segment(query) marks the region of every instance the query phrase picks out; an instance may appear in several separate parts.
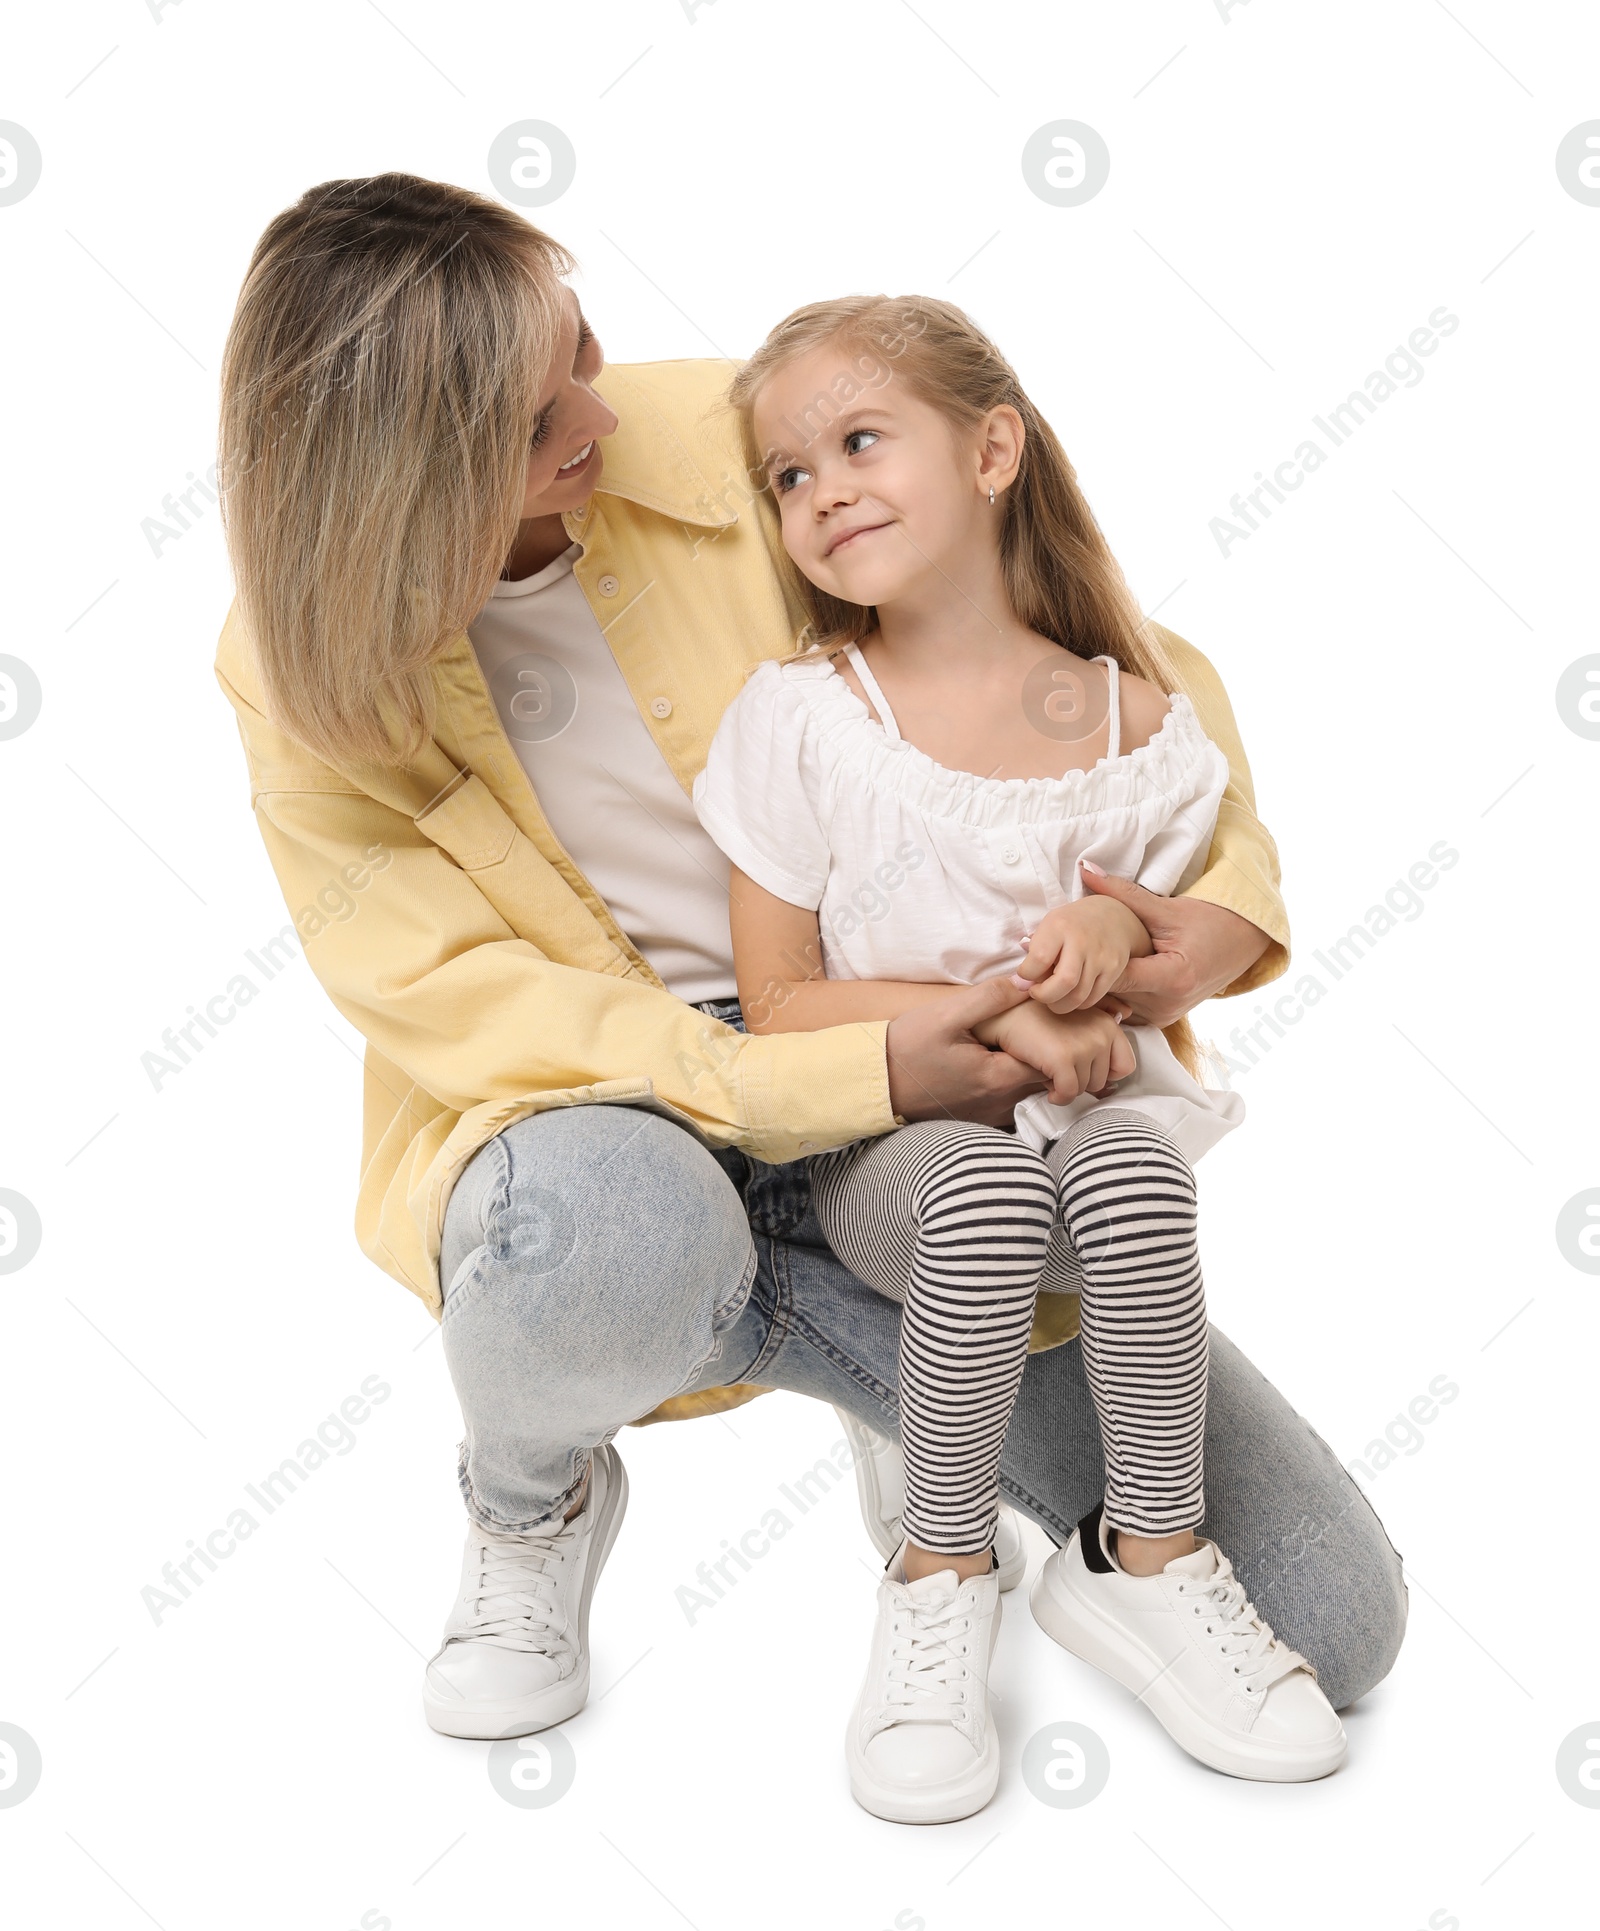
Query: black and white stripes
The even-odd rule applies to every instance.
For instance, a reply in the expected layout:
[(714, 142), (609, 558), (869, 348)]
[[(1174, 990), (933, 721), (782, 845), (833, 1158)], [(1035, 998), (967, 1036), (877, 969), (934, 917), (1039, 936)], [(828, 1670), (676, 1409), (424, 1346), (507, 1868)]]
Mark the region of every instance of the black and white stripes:
[(1045, 1157), (1057, 1181), (1069, 1285), (1080, 1293), (1080, 1338), (1086, 1374), (1099, 1418), (1106, 1465), (1105, 1515), (1111, 1525), (1137, 1534), (1160, 1535), (1194, 1527), (1203, 1518), (1203, 1443), (1208, 1366), (1207, 1319), (1198, 1246), (1194, 1174), (1179, 1149), (1146, 1118), (1108, 1111), (1088, 1114), (1078, 1133), (1059, 1140)]
[(1205, 1307), (1197, 1252), (1194, 1179), (1180, 1152), (1146, 1118), (1107, 1107), (1092, 1113), (1042, 1157), (1010, 1134), (960, 1121), (923, 1122), (812, 1159), (813, 1196), (828, 1243), (864, 1282), (904, 1305), (899, 1356), (901, 1424), (907, 1487), (904, 1530), (920, 1547), (943, 1553), (980, 1553), (992, 1541), (998, 1504), (998, 1460), (1024, 1366), (1037, 1288), (1079, 1292), (1085, 1368), (1101, 1424), (1107, 1470), (1106, 1519), (1131, 1533), (1160, 1534), (1194, 1526), (1203, 1515), (1202, 1452), (1207, 1364)]

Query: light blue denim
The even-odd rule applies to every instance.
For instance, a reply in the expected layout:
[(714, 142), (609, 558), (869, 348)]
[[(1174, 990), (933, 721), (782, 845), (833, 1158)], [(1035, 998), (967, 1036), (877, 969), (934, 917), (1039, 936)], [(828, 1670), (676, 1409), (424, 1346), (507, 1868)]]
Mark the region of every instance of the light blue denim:
[[(449, 1202), (443, 1236), (443, 1343), (465, 1421), (459, 1478), (470, 1514), (484, 1526), (533, 1531), (558, 1521), (578, 1493), (590, 1450), (671, 1395), (738, 1381), (794, 1391), (848, 1409), (880, 1432), (897, 1435), (896, 1366), (900, 1306), (861, 1283), (828, 1251), (810, 1204), (806, 1162), (770, 1167), (736, 1151), (711, 1152), (678, 1124), (642, 1108), (584, 1104), (528, 1117), (489, 1141), (468, 1164)], [(1213, 1324), (1205, 1438), (1205, 1532), (1225, 1550), (1263, 1617), (1313, 1664), (1334, 1707), (1345, 1707), (1387, 1675), (1401, 1646), (1408, 1607), (1400, 1560), (1363, 1492), (1312, 1428)], [(1104, 1466), (1095, 1411), (1076, 1341), (1029, 1356), (1001, 1461), (1001, 1493), (1059, 1544), (1104, 1495)]]

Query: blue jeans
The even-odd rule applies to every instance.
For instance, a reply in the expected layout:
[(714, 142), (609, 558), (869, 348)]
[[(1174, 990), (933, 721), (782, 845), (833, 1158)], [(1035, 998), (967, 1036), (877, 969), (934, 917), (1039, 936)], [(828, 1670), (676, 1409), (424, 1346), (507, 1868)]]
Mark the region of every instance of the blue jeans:
[[(466, 1424), (459, 1474), (469, 1513), (482, 1525), (525, 1532), (554, 1525), (578, 1495), (590, 1450), (671, 1395), (738, 1381), (794, 1391), (849, 1410), (880, 1432), (897, 1436), (896, 1365), (900, 1306), (861, 1283), (828, 1251), (810, 1204), (806, 1162), (771, 1167), (731, 1149), (714, 1154), (664, 1116), (627, 1106), (585, 1105), (534, 1115), (507, 1128), (474, 1155), (449, 1201), (443, 1236), (443, 1344)], [(1400, 1559), (1365, 1497), (1330, 1449), (1226, 1337), (1212, 1326), (1205, 1442), (1206, 1533), (1219, 1543), (1272, 1628), (1313, 1663), (1330, 1702), (1342, 1709), (1384, 1678), (1400, 1648), (1408, 1606)], [(1002, 1456), (1001, 1493), (1059, 1544), (1104, 1493), (1099, 1429), (1077, 1341), (1029, 1356)]]

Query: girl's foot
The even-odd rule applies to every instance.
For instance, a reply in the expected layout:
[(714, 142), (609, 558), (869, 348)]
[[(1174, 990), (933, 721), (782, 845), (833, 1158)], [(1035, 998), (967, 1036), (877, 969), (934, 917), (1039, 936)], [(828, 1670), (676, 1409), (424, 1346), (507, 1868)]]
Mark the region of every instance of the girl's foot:
[(898, 1551), (879, 1586), (876, 1624), (866, 1676), (846, 1736), (847, 1759), (853, 1796), (870, 1813), (894, 1822), (939, 1823), (969, 1816), (987, 1804), (996, 1790), (1000, 1766), (999, 1747), (988, 1708), (987, 1675), (1001, 1614), (997, 1571), (960, 1582), (952, 1569), (907, 1583)]
[[(852, 1455), (864, 1525), (880, 1556), (887, 1562), (902, 1546), (901, 1514), (905, 1501), (905, 1469), (899, 1442), (874, 1431), (847, 1410), (834, 1407), (844, 1430)], [(1028, 1555), (1018, 1516), (1003, 1500), (999, 1508), (994, 1547), (1002, 1594), (1016, 1587), (1026, 1574)]]
[(1227, 1557), (1208, 1539), (1198, 1538), (1195, 1553), (1172, 1560), (1155, 1576), (1129, 1575), (1111, 1553), (1099, 1504), (1061, 1548), (1045, 1562), (1031, 1594), (1034, 1619), (1055, 1641), (1133, 1690), (1189, 1755), (1229, 1775), (1263, 1781), (1309, 1781), (1338, 1769), (1346, 1754), (1346, 1734), (1305, 1658), (1278, 1639), (1251, 1604)]

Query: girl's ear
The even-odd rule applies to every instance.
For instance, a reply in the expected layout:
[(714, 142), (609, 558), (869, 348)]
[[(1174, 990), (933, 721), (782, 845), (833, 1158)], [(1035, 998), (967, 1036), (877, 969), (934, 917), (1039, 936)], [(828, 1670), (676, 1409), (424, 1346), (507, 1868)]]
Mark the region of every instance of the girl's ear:
[(979, 427), (977, 483), (981, 492), (1002, 491), (1014, 481), (1021, 463), (1026, 431), (1020, 413), (1011, 405), (1000, 405), (991, 411)]

